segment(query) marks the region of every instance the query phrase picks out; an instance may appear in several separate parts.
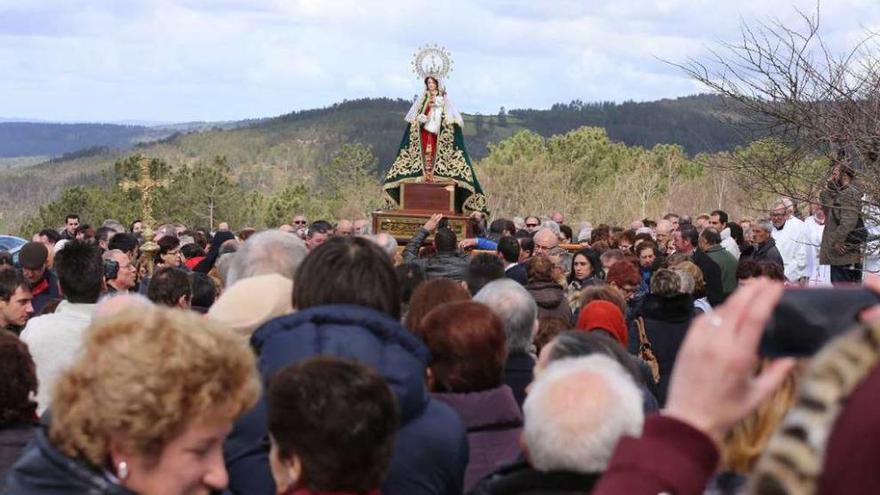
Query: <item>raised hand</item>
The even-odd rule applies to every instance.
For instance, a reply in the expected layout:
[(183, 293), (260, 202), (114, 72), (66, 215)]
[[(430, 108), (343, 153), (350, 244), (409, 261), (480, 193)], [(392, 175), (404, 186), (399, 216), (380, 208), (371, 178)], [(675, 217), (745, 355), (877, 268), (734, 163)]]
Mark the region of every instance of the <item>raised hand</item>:
[(423, 228), (430, 232), (434, 232), (436, 230), (439, 223), (443, 216), (442, 214), (433, 214), (427, 222), (423, 226)]

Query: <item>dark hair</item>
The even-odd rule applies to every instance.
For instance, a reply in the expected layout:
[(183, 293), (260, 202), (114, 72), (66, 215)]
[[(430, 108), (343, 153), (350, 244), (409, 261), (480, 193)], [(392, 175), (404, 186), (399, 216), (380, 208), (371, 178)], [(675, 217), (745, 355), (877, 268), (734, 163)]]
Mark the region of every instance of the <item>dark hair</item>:
[(425, 77), (423, 81), (426, 89), (427, 89), (428, 85), (428, 81), (429, 79), (434, 81), (438, 91), (440, 90), (440, 84), (438, 80), (434, 76), (430, 76), (430, 75)]
[(693, 224), (687, 223), (680, 224), (680, 225), (678, 230), (683, 240), (688, 240), (693, 247), (698, 247), (698, 242), (699, 234), (696, 228)]
[(581, 291), (579, 309), (583, 309), (589, 303), (595, 301), (607, 301), (616, 305), (621, 311), (621, 313), (626, 314), (627, 306), (626, 300), (620, 290), (609, 285), (595, 285), (587, 287)]
[(572, 269), (568, 277), (569, 284), (575, 280), (574, 264), (574, 260), (578, 255), (583, 256), (586, 258), (592, 269), (592, 276), (600, 279), (603, 272), (603, 269), (599, 254), (594, 250), (590, 248), (586, 248), (575, 253), (572, 258)]
[(132, 221), (129, 228), (129, 233), (133, 233), (133, 231), (135, 224), (139, 223), (143, 223), (143, 221), (139, 219), (135, 219), (137, 220)]
[(43, 229), (38, 233), (38, 237), (39, 236), (45, 237), (50, 240), (53, 244), (58, 242), (61, 238), (59, 232), (54, 229)]
[(749, 259), (742, 259), (738, 263), (736, 271), (736, 276), (737, 280), (742, 280), (755, 277), (755, 273), (757, 272), (757, 261)]
[(0, 301), (4, 301), (9, 302), (11, 298), (19, 287), (30, 290), (30, 285), (18, 269), (0, 269)]
[(663, 217), (663, 219), (667, 220), (671, 220), (672, 218), (679, 219), (680, 221), (681, 217), (678, 214), (670, 212), (670, 213), (665, 214)]
[(444, 304), (434, 309), (423, 318), (417, 332), (431, 353), (431, 361), (429, 365), (433, 375), (433, 391), (444, 393), (463, 393), (485, 391), (501, 385), (504, 365), (506, 358), (506, 338), (502, 321), (487, 305), (471, 301), (459, 301)]
[(180, 242), (178, 238), (174, 236), (163, 236), (157, 243), (160, 249), (157, 254), (157, 261), (161, 264), (161, 256), (166, 255), (170, 250), (176, 249), (180, 246)]
[(115, 235), (115, 230), (110, 227), (105, 227), (101, 226), (103, 227), (98, 228), (95, 234), (96, 241), (105, 241), (105, 242), (109, 241), (112, 236)]
[(511, 220), (505, 219), (497, 219), (490, 223), (489, 231), (493, 234), (497, 234), (502, 236), (506, 233), (511, 236), (515, 234), (516, 230), (515, 224)]
[(207, 274), (199, 272), (193, 272), (190, 274), (191, 280), (192, 292), (191, 303), (193, 307), (204, 308), (210, 308), (214, 303), (216, 296), (216, 286), (213, 280)]
[(643, 376), (635, 362), (623, 347), (612, 337), (606, 333), (597, 331), (587, 332), (575, 330), (561, 332), (553, 341), (553, 346), (549, 356), (549, 361), (552, 362), (560, 359), (580, 357), (595, 354), (601, 354), (610, 357), (619, 363), (630, 375), (637, 384), (645, 384)]
[(195, 243), (190, 243), (181, 247), (180, 250), (185, 259), (190, 259), (196, 257), (205, 256), (206, 254), (203, 248), (199, 245)]
[(157, 269), (150, 281), (147, 293), (148, 298), (155, 303), (172, 307), (177, 307), (181, 296), (191, 301), (193, 293), (192, 286), (189, 277), (186, 272), (178, 268), (168, 266)]
[(510, 236), (500, 238), (497, 244), (497, 252), (501, 254), (501, 255), (507, 263), (514, 263), (518, 262), (521, 249), (519, 241), (515, 238)]
[(399, 283), (388, 255), (371, 240), (358, 237), (334, 237), (316, 248), (307, 256), (296, 271), (293, 295), (293, 306), (301, 310), (315, 306), (335, 304), (352, 304), (371, 308), (384, 313), (398, 320), (400, 315)]
[(572, 228), (567, 225), (561, 224), (563, 225), (559, 225), (560, 232), (572, 243), (573, 233)]
[(710, 216), (718, 216), (719, 218), (719, 222), (722, 224), (728, 224), (729, 218), (728, 214), (725, 211), (721, 210), (715, 210), (710, 213)]
[(719, 233), (713, 228), (705, 228), (700, 236), (706, 243), (712, 246), (717, 245), (721, 243), (721, 237)]
[(302, 475), (299, 483), (315, 492), (350, 492), (365, 493), (379, 487), (382, 483), (391, 460), (399, 415), (394, 395), (383, 378), (370, 368), (356, 362), (333, 357), (317, 357), (300, 363), (289, 365), (278, 372), (271, 380), (267, 396), (268, 408), (268, 428), (277, 446), (281, 459), (288, 460), (295, 455), (302, 464)]
[(78, 236), (78, 234), (82, 234), (86, 240), (94, 239), (95, 234), (95, 230), (88, 224), (81, 224), (76, 228), (75, 232)]
[(591, 232), (590, 243), (594, 244), (601, 241), (610, 242), (611, 238), (611, 227), (606, 224), (601, 224), (595, 228)]
[(533, 254), (534, 250), (534, 239), (530, 236), (528, 237), (522, 237), (518, 238), (521, 250), (521, 251), (525, 251), (530, 258)]
[(657, 222), (653, 220), (646, 218), (642, 220), (643, 225), (646, 227), (650, 228), (654, 228), (657, 226)]
[(505, 272), (503, 263), (497, 256), (486, 253), (479, 253), (472, 257), (465, 272), (465, 281), (471, 294), (474, 295), (478, 293), (482, 287), (490, 282), (504, 277)]
[(79, 220), (80, 218), (78, 214), (72, 213), (70, 213), (66, 215), (65, 219), (65, 223), (71, 219), (74, 219)]
[(202, 229), (197, 229), (193, 234), (193, 238), (195, 243), (204, 249), (210, 244), (211, 238), (209, 233)]
[(786, 282), (783, 267), (777, 263), (769, 261), (742, 260), (738, 265), (736, 272), (737, 281), (750, 278), (766, 277), (772, 280)]
[(108, 244), (108, 249), (111, 250), (117, 249), (125, 253), (128, 253), (138, 248), (139, 244), (137, 239), (133, 234), (127, 233), (119, 233), (112, 237)]
[(416, 288), (425, 281), (425, 275), (424, 271), (420, 265), (413, 262), (400, 264), (395, 269), (400, 287), (400, 293), (401, 303), (409, 303)]
[(448, 302), (469, 300), (472, 296), (457, 282), (448, 278), (435, 278), (422, 283), (413, 291), (408, 310), (404, 320), (404, 327), (412, 331), (416, 331), (424, 317), (433, 309), (440, 305)]
[(11, 332), (0, 331), (0, 374), (3, 378), (0, 382), (0, 424), (5, 425), (18, 422), (37, 423), (36, 411), (37, 403), (30, 398), (36, 395), (38, 384), (35, 366), (27, 345)]
[(6, 251), (0, 251), (0, 267), (8, 266), (10, 267), (14, 267), (14, 261), (13, 256), (10, 252)]
[(85, 240), (69, 240), (55, 256), (54, 267), (59, 280), (60, 287), (67, 300), (72, 303), (80, 303), (93, 304), (97, 302), (101, 294), (104, 277), (103, 261), (98, 246)]
[(437, 253), (448, 253), (456, 251), (458, 243), (456, 233), (448, 228), (438, 228), (434, 236), (434, 241)]
[(741, 250), (746, 246), (743, 229), (738, 223), (734, 222), (730, 222), (726, 225), (730, 231), (731, 238), (733, 238)]
[(317, 220), (310, 225), (307, 232), (307, 236), (310, 237), (317, 233), (327, 233), (333, 230), (332, 226), (329, 222), (322, 220)]

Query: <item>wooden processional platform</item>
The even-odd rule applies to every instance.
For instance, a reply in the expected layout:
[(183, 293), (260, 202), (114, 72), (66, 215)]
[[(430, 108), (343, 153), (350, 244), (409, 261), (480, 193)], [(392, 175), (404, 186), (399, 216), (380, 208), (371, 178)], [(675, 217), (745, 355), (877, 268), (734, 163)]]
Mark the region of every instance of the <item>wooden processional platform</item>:
[(455, 210), (455, 184), (451, 182), (414, 182), (401, 184), (400, 191), (400, 209), (394, 210), (381, 210), (373, 212), (373, 233), (388, 233), (399, 241), (404, 243), (417, 233), (419, 229), (433, 214), (440, 213), (448, 220), (449, 226), (456, 234), (459, 240), (473, 236), (472, 227), (468, 221), (468, 217)]

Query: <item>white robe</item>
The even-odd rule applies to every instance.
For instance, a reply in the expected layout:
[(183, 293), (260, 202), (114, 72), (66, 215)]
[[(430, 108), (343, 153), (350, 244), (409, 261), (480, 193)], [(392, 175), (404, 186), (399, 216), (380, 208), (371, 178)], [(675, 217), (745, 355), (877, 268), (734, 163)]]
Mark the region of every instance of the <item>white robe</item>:
[(804, 226), (803, 221), (791, 216), (786, 222), (781, 230), (774, 227), (772, 236), (776, 243), (777, 248), (783, 258), (785, 275), (789, 282), (796, 283), (799, 279), (807, 276), (807, 267), (806, 244), (804, 237)]
[(830, 286), (830, 266), (820, 264), (819, 257), (822, 236), (824, 229), (824, 224), (819, 224), (813, 215), (804, 220), (804, 234), (806, 246), (807, 266), (807, 274), (810, 286)]

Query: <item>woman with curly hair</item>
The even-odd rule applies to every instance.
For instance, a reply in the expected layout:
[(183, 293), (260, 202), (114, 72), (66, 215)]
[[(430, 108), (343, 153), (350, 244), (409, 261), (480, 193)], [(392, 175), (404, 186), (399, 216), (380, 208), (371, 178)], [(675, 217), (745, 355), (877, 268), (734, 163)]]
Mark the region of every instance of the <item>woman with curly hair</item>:
[(77, 361), (61, 375), (54, 386), (50, 425), (38, 431), (34, 440), (10, 471), (7, 492), (21, 495), (40, 494), (106, 494), (177, 495), (224, 490), (228, 481), (221, 448), (234, 420), (255, 405), (260, 389), (253, 353), (234, 336), (197, 315), (182, 311), (159, 308), (126, 312), (91, 324)]

